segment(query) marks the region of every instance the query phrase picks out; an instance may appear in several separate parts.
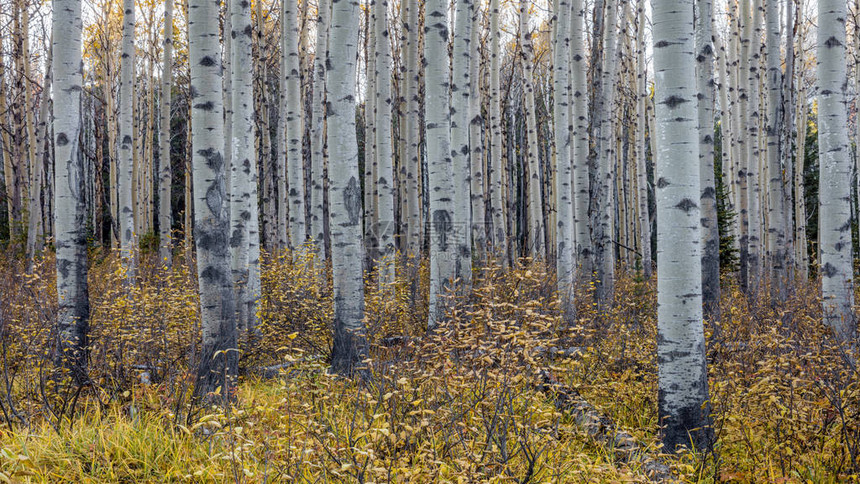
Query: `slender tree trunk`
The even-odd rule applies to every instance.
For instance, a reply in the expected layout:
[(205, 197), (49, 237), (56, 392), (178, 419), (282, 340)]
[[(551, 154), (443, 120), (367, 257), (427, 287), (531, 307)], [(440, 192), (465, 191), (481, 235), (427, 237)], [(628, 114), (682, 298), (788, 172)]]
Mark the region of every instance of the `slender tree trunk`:
[(327, 119), (330, 168), (329, 178), (331, 245), (334, 288), (334, 337), (332, 353), (332, 371), (343, 374), (350, 374), (367, 354), (364, 322), (364, 304), (362, 226), (361, 190), (359, 181), (358, 150), (355, 128), (356, 67), (358, 51), (359, 5), (356, 0), (343, 0), (333, 3), (330, 44), (338, 48), (332, 50), (326, 63), (328, 67), (327, 92)]
[(171, 158), (171, 100), (173, 56), (173, 0), (165, 0), (163, 61), (161, 99), (161, 129), (159, 137), (160, 148), (159, 163), (159, 217), (160, 239), (160, 258), (168, 268), (172, 266), (172, 231), (171, 192), (172, 179)]
[(451, 88), (451, 149), (453, 180), (452, 200), (453, 204), (453, 241), (456, 245), (455, 249), (458, 255), (456, 259), (455, 276), (467, 289), (471, 283), (471, 181), (469, 132), (468, 127), (471, 116), (471, 100), (470, 53), (469, 46), (471, 39), (473, 0), (457, 0), (456, 7), (453, 49), (453, 72)]
[(854, 341), (856, 320), (853, 311), (854, 295), (852, 256), (850, 198), (851, 192), (851, 160), (846, 109), (848, 80), (846, 59), (848, 55), (846, 42), (847, 6), (845, 0), (818, 0), (819, 25), (817, 46), (819, 95), (818, 128), (820, 165), (819, 194), (820, 263), (822, 278), (822, 291), (825, 322), (832, 328), (838, 340), (848, 343)]
[(326, 67), (325, 63), (328, 52), (328, 37), (330, 10), (331, 6), (329, 1), (321, 1), (318, 6), (316, 51), (314, 61), (314, 68), (312, 117), (311, 152), (311, 203), (310, 234), (319, 261), (324, 261), (326, 257), (326, 250), (324, 228), (324, 177), (325, 155), (325, 138), (326, 116), (325, 111), (326, 95)]
[(569, 116), (570, 110), (570, 50), (571, 6), (568, 0), (556, 0), (555, 24), (556, 29), (553, 53), (554, 111), (556, 159), (557, 174), (556, 179), (557, 201), (556, 248), (556, 267), (559, 293), (563, 321), (570, 327), (575, 321), (575, 310), (573, 293), (574, 281), (573, 206), (571, 155), (571, 137), (572, 129)]
[[(288, 202), (290, 247), (294, 250), (298, 250), (306, 243), (307, 237), (305, 211), (303, 148), (303, 135), (302, 118), (303, 108), (301, 92), (301, 68), (299, 56), (299, 29), (296, 9), (298, 4), (293, 0), (284, 0), (283, 22), (283, 30), (285, 53), (283, 80), (286, 84), (286, 104), (285, 108), (287, 149), (287, 196)], [(279, 195), (281, 200), (285, 195)]]
[(504, 169), (502, 164), (503, 156), (500, 78), (501, 64), (500, 60), (501, 38), (502, 32), (500, 28), (500, 0), (490, 0), (490, 7), (489, 34), (491, 38), (490, 57), (490, 86), (489, 101), (490, 107), (491, 153), (489, 174), (490, 180), (490, 209), (492, 228), (490, 240), (495, 256), (505, 260), (504, 256), (507, 246), (507, 226), (505, 216), (507, 211), (503, 203), (503, 188), (502, 177)]
[(597, 220), (593, 239), (595, 246), (595, 267), (597, 275), (597, 286), (596, 295), (599, 302), (606, 303), (613, 297), (615, 274), (615, 253), (613, 236), (615, 224), (613, 196), (614, 162), (616, 154), (613, 135), (614, 129), (615, 84), (617, 63), (617, 16), (616, 12), (617, 0), (607, 0), (606, 5), (602, 60), (603, 66), (600, 73), (600, 96), (596, 103), (596, 110), (593, 123), (598, 130), (595, 137), (598, 153), (598, 166), (596, 184)]
[(38, 133), (35, 143), (36, 153), (33, 163), (33, 181), (30, 192), (30, 217), (28, 223), (28, 237), (27, 246), (29, 264), (28, 269), (32, 269), (35, 255), (41, 252), (43, 247), (44, 233), (42, 229), (44, 221), (44, 214), (42, 208), (42, 189), (44, 169), (46, 162), (46, 143), (49, 133), (48, 128), (49, 124), (48, 119), (52, 111), (51, 101), (53, 49), (51, 44), (48, 51), (48, 56), (42, 89), (38, 123)]
[(471, 14), (471, 34), (469, 43), (470, 81), (469, 139), (470, 149), (469, 161), (471, 184), (471, 227), (472, 245), (476, 253), (476, 259), (480, 265), (486, 260), (487, 238), (486, 213), (485, 206), (484, 156), (483, 139), (482, 139), (484, 120), (482, 113), (482, 102), (480, 85), (481, 75), (481, 46), (482, 8), (480, 2), (473, 2)]
[(581, 282), (589, 280), (593, 272), (593, 257), (589, 219), (590, 188), (589, 171), (589, 126), (586, 48), (585, 29), (585, 20), (586, 12), (583, 0), (572, 0), (571, 30), (570, 28), (571, 78), (572, 82), (571, 93), (573, 109), (572, 116), (572, 141), (571, 145), (574, 201), (575, 264), (579, 271)]
[[(809, 277), (808, 243), (806, 229), (806, 215), (804, 177), (805, 169), (806, 143), (808, 120), (807, 97), (806, 93), (805, 82), (802, 75), (798, 82), (800, 87), (797, 99), (797, 129), (796, 140), (797, 148), (795, 157), (796, 165), (794, 182), (795, 212), (796, 219), (795, 234), (796, 259), (798, 262), (801, 281), (806, 282)], [(799, 59), (801, 65), (804, 61), (802, 53)]]
[(419, 199), (421, 180), (420, 125), (420, 83), (421, 73), (419, 37), (420, 23), (420, 4), (416, 2), (408, 2), (402, 28), (406, 31), (405, 60), (406, 71), (405, 82), (407, 107), (406, 120), (404, 128), (407, 134), (406, 156), (404, 162), (406, 166), (407, 196), (407, 210), (404, 226), (404, 231), (406, 235), (406, 253), (409, 258), (420, 256), (422, 227), (421, 218), (421, 208)]
[(769, 177), (768, 196), (768, 246), (771, 292), (774, 305), (781, 303), (787, 298), (788, 282), (787, 266), (789, 258), (785, 227), (785, 205), (782, 161), (782, 145), (780, 139), (782, 132), (780, 109), (782, 102), (781, 51), (779, 5), (775, 0), (767, 0), (767, 6), (767, 114), (766, 119), (767, 157)]
[(760, 173), (761, 169), (761, 151), (759, 130), (760, 120), (760, 62), (762, 14), (761, 9), (761, 0), (752, 0), (752, 23), (747, 30), (751, 32), (749, 40), (750, 50), (748, 60), (749, 64), (748, 81), (748, 122), (747, 165), (746, 169), (748, 206), (748, 222), (749, 294), (756, 296), (761, 288), (762, 256), (762, 214)]
[(219, 4), (206, 0), (189, 0), (189, 62), (191, 66), (191, 90), (194, 94), (191, 113), (192, 118), (194, 223), (203, 342), (195, 390), (196, 396), (207, 398), (220, 387), (220, 393), (213, 398), (230, 397), (234, 392), (238, 357), (233, 283), (230, 274), (229, 241), (229, 218), (226, 187), (226, 174), (223, 153), (223, 140), (224, 132), (221, 52), (218, 33)]
[(666, 450), (674, 451), (678, 445), (692, 445), (701, 451), (710, 446), (712, 434), (709, 423), (708, 389), (701, 294), (700, 211), (696, 201), (700, 199), (700, 173), (698, 159), (698, 137), (696, 107), (697, 88), (695, 74), (692, 0), (653, 0), (653, 37), (656, 90), (655, 96), (658, 144), (656, 153), (658, 256), (658, 337), (657, 348), (659, 401), (658, 406), (660, 421), (663, 426), (662, 439)]
[(392, 61), (387, 14), (389, 5), (387, 0), (375, 0), (374, 30), (376, 31), (375, 64), (377, 75), (377, 89), (376, 98), (377, 122), (375, 143), (377, 151), (378, 165), (376, 176), (376, 185), (378, 192), (377, 202), (378, 206), (376, 235), (379, 255), (379, 284), (382, 289), (394, 283), (395, 277), (395, 248), (394, 234), (395, 226), (394, 207), (395, 195), (392, 140), (392, 94), (391, 83)]
[(454, 276), (458, 258), (453, 223), (452, 193), (454, 189), (452, 172), (449, 95), (449, 79), (447, 5), (446, 0), (427, 0), (425, 4), (427, 21), (424, 44), (426, 97), (435, 101), (425, 104), (425, 126), (428, 164), (430, 233), (430, 276), (428, 329), (433, 329), (446, 313), (445, 292)]
[(714, 85), (712, 29), (712, 0), (697, 0), (696, 35), (697, 66), (698, 114), (700, 185), (701, 190), (700, 201), (702, 232), (702, 296), (705, 317), (713, 321), (720, 321), (720, 276), (719, 259), (720, 237), (717, 220), (717, 205), (714, 168)]
[(544, 238), (543, 201), (541, 190), (541, 178), (538, 154), (539, 149), (537, 132), (535, 99), (534, 90), (534, 69), (533, 64), (534, 54), (529, 23), (529, 14), (530, 0), (520, 0), (520, 7), (519, 26), (523, 75), (524, 107), (527, 136), (526, 155), (528, 170), (527, 198), (528, 228), (528, 255), (536, 259), (545, 259), (546, 251)]
[(121, 75), (119, 117), (120, 138), (118, 183), (121, 254), (123, 265), (128, 281), (132, 281), (135, 276), (135, 212), (132, 186), (134, 163), (134, 141), (133, 105), (135, 94), (134, 72), (135, 68), (134, 38), (135, 18), (133, 0), (123, 0), (123, 30), (121, 64)]
[(55, 195), (57, 199), (54, 222), (56, 227), (58, 312), (56, 364), (70, 371), (74, 384), (81, 385), (87, 381), (87, 358), (89, 310), (87, 276), (88, 267), (85, 223), (86, 207), (83, 189), (84, 160), (80, 155), (79, 136), (81, 131), (82, 53), (81, 47), (82, 27), (80, 0), (54, 0), (52, 21), (53, 51), (52, 68), (55, 78), (54, 111), (55, 181)]
[[(639, 0), (637, 11), (637, 96), (636, 112), (637, 126), (636, 150), (637, 156), (636, 160), (638, 212), (638, 227), (641, 244), (643, 275), (646, 279), (650, 279), (652, 271), (650, 207), (648, 202), (647, 151), (648, 147), (646, 137), (647, 120), (646, 115), (649, 94), (646, 81), (647, 75), (647, 64), (644, 35), (646, 23), (645, 10), (645, 0)], [(652, 138), (655, 133), (651, 133)]]

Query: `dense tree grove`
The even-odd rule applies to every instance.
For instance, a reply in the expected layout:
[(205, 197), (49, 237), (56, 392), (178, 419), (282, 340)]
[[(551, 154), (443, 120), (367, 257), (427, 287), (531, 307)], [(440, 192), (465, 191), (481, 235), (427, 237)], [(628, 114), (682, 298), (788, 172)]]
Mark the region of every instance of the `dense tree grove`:
[[(827, 477), (840, 480), (860, 471), (860, 399), (854, 277), (860, 244), (860, 0), (188, 0), (5, 0), (0, 5), (0, 283), (27, 278), (0, 314), (0, 339), (6, 389), (0, 407), (7, 424), (28, 422), (27, 408), (40, 408), (60, 436), (79, 400), (119, 393), (123, 380), (188, 382), (168, 398), (190, 426), (200, 405), (228, 410), (239, 401), (245, 379), (319, 360), (344, 385), (384, 390), (389, 374), (407, 369), (479, 392), (483, 385), (531, 384), (530, 392), (553, 392), (556, 410), (590, 418), (595, 408), (565, 386), (598, 346), (626, 340), (648, 356), (650, 420), (642, 419), (669, 455), (683, 449), (707, 456), (731, 425), (718, 416), (734, 374), (728, 364), (736, 354), (770, 355), (751, 346), (757, 330), (787, 338), (786, 373), (823, 361), (840, 363), (820, 386), (833, 418), (821, 426), (825, 433), (839, 419), (843, 468)], [(509, 455), (503, 433), (525, 424), (499, 415), (499, 402), (484, 447)], [(521, 434), (516, 452), (533, 480), (535, 462), (553, 460)], [(156, 286), (165, 292), (162, 303), (186, 307), (178, 334), (169, 309), (146, 311)], [(43, 328), (24, 344), (29, 311), (43, 304)], [(366, 481), (361, 462), (333, 457), (350, 480)], [(18, 380), (41, 382), (30, 404), (17, 403)], [(39, 304), (31, 285), (48, 273), (52, 297)], [(105, 315), (121, 327), (115, 349), (106, 349)], [(19, 380), (9, 376), (41, 359), (50, 363)], [(470, 369), (471, 380), (446, 380), (452, 367)], [(390, 437), (394, 455), (419, 443)], [(621, 320), (636, 322), (629, 336), (618, 331)], [(107, 293), (106, 280), (123, 282)], [(569, 362), (550, 368), (548, 358)]]

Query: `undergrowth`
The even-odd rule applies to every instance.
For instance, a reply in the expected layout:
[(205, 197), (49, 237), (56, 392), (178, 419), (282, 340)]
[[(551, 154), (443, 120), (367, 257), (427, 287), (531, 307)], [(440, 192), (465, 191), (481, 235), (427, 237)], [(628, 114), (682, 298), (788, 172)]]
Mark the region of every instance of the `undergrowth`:
[[(548, 375), (570, 388), (635, 439), (641, 452), (668, 464), (678, 480), (689, 482), (842, 482), (858, 478), (860, 466), (860, 380), (852, 360), (822, 325), (815, 283), (796, 284), (791, 300), (775, 308), (766, 295), (748, 301), (728, 279), (724, 280), (721, 323), (707, 325), (710, 383), (716, 444), (712, 453), (660, 455), (656, 398), (656, 285), (636, 274), (619, 276), (614, 305), (598, 312), (590, 287), (579, 288), (576, 326), (561, 327), (553, 278), (543, 265), (526, 261), (514, 270), (491, 266), (476, 271), (472, 291), (453, 296), (451, 316), (431, 334), (425, 334), (427, 284), (427, 261), (403, 263), (393, 287), (380, 287), (371, 275), (366, 284), (366, 319), (371, 347), (367, 378), (348, 380), (327, 375), (326, 362), (331, 347), (332, 283), (309, 256), (265, 257), (258, 335), (242, 342), (241, 379), (235, 406), (200, 408), (190, 399), (199, 338), (195, 273), (180, 261), (168, 272), (153, 259), (141, 260), (137, 284), (128, 289), (115, 256), (95, 253), (90, 275), (91, 313), (90, 384), (80, 390), (55, 377), (50, 361), (56, 312), (52, 258), (45, 258), (28, 276), (23, 262), (0, 254), (0, 482), (650, 482), (643, 459), (622, 459), (617, 451), (591, 438), (539, 383)], [(572, 356), (562, 357), (554, 350), (576, 347)]]

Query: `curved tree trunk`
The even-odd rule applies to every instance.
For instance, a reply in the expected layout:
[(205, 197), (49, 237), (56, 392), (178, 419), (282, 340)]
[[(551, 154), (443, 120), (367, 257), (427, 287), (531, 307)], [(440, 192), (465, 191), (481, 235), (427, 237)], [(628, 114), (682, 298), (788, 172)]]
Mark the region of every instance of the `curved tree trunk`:
[(825, 320), (840, 341), (852, 343), (855, 333), (855, 326), (853, 282), (850, 197), (851, 193), (851, 156), (846, 108), (848, 80), (846, 60), (848, 55), (846, 41), (847, 6), (845, 0), (818, 0), (819, 27), (817, 47), (819, 99), (818, 124), (819, 150), (821, 171), (819, 181), (819, 219), (823, 307)]
[(656, 161), (658, 264), (658, 340), (657, 344), (659, 413), (665, 450), (675, 451), (676, 446), (692, 444), (701, 451), (710, 445), (708, 390), (701, 298), (700, 210), (696, 201), (700, 199), (697, 116), (692, 0), (653, 0), (653, 27), (657, 144)]
[(357, 0), (341, 0), (332, 4), (330, 43), (338, 48), (332, 50), (327, 60), (328, 72), (326, 90), (328, 114), (327, 119), (329, 156), (331, 249), (334, 292), (334, 336), (332, 352), (332, 371), (350, 375), (367, 353), (364, 323), (364, 300), (361, 186), (359, 181), (358, 148), (355, 127), (356, 68), (358, 51), (359, 7)]
[[(221, 49), (219, 43), (219, 4), (206, 0), (189, 0), (189, 62), (191, 66), (191, 91), (195, 93), (191, 110), (193, 155), (194, 240), (196, 245), (201, 321), (203, 340), (194, 395), (203, 398), (227, 398), (233, 393), (238, 359), (236, 340), (235, 303), (229, 256), (229, 217), (226, 187), (226, 169), (223, 156), (224, 138)], [(221, 394), (211, 397), (219, 386)]]

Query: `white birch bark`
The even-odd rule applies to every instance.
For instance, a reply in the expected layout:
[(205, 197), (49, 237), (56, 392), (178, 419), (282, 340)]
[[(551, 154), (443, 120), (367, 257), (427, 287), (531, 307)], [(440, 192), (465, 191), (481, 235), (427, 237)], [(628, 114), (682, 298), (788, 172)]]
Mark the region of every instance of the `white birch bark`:
[(128, 282), (135, 278), (136, 240), (132, 181), (134, 164), (133, 160), (134, 142), (133, 104), (135, 95), (134, 73), (135, 69), (134, 35), (135, 23), (134, 0), (123, 0), (123, 13), (122, 48), (120, 74), (119, 131), (120, 142), (119, 149), (119, 174), (118, 178), (119, 204), (119, 219), (122, 261)]
[(556, 160), (557, 222), (555, 227), (556, 233), (556, 263), (557, 281), (563, 322), (569, 326), (575, 323), (574, 288), (574, 262), (573, 223), (574, 217), (572, 201), (573, 197), (572, 184), (571, 150), (570, 95), (570, 23), (571, 6), (568, 0), (557, 0), (555, 18), (555, 42), (553, 52), (554, 114)]
[(469, 125), (471, 117), (471, 104), (470, 51), (469, 46), (471, 39), (473, 0), (456, 0), (456, 7), (454, 31), (450, 114), (451, 124), (451, 153), (453, 177), (452, 203), (453, 207), (453, 241), (456, 245), (455, 249), (457, 253), (455, 270), (455, 276), (467, 288), (471, 283), (471, 184)]
[(528, 181), (527, 186), (528, 254), (535, 259), (545, 259), (546, 251), (544, 238), (543, 201), (541, 190), (541, 176), (538, 155), (539, 151), (536, 121), (536, 110), (534, 90), (534, 53), (530, 26), (530, 0), (521, 0), (519, 7), (519, 30), (522, 60), (524, 103), (527, 139), (526, 147), (527, 173)]
[(491, 152), (489, 172), (490, 183), (489, 187), (490, 209), (492, 228), (490, 240), (495, 255), (503, 260), (507, 245), (506, 211), (503, 202), (503, 190), (502, 177), (503, 173), (502, 158), (503, 145), (502, 139), (501, 95), (500, 86), (501, 56), (500, 49), (502, 32), (500, 28), (500, 0), (490, 0), (489, 34), (491, 38), (490, 55), (490, 108)]
[(589, 166), (589, 100), (587, 80), (587, 68), (585, 37), (585, 23), (586, 11), (583, 0), (572, 0), (571, 31), (571, 76), (572, 84), (571, 93), (573, 109), (572, 123), (573, 127), (571, 148), (572, 158), (574, 202), (574, 226), (576, 248), (575, 252), (576, 264), (582, 281), (589, 280), (593, 272), (593, 253), (589, 217), (590, 191)]
[(747, 126), (749, 138), (746, 145), (748, 214), (748, 248), (749, 268), (748, 290), (750, 294), (756, 295), (761, 287), (761, 274), (763, 266), (762, 249), (762, 239), (761, 166), (760, 111), (761, 104), (760, 75), (761, 26), (762, 22), (761, 0), (752, 0), (751, 6), (752, 12), (752, 23), (749, 29), (750, 33), (749, 43), (748, 98), (748, 122)]
[(189, 0), (189, 61), (191, 65), (192, 119), (194, 224), (203, 342), (195, 390), (197, 397), (211, 398), (210, 393), (221, 387), (220, 395), (229, 396), (233, 391), (238, 360), (236, 341), (235, 301), (230, 268), (229, 240), (229, 215), (226, 189), (227, 175), (223, 156), (224, 138), (221, 49), (219, 43), (218, 4), (207, 0)]
[(163, 67), (162, 72), (160, 126), (159, 142), (160, 146), (159, 157), (159, 202), (160, 258), (167, 268), (172, 266), (172, 227), (171, 194), (172, 177), (171, 164), (171, 99), (173, 56), (173, 0), (165, 0), (164, 7), (164, 14)]
[(231, 93), (233, 110), (232, 117), (233, 126), (231, 148), (232, 164), (230, 168), (229, 214), (230, 218), (230, 244), (232, 281), (235, 288), (236, 325), (240, 335), (255, 325), (252, 321), (255, 312), (248, 302), (247, 286), (250, 282), (250, 226), (252, 211), (251, 204), (256, 205), (257, 199), (252, 197), (252, 179), (256, 178), (257, 166), (254, 127), (255, 119), (252, 67), (252, 40), (253, 31), (250, 2), (233, 0), (230, 7), (232, 70)]
[(719, 259), (720, 237), (717, 218), (717, 205), (714, 166), (714, 81), (712, 31), (712, 0), (697, 0), (696, 35), (696, 67), (698, 99), (699, 166), (700, 170), (700, 205), (702, 232), (702, 297), (705, 317), (712, 321), (720, 321), (720, 276)]
[(652, 273), (651, 234), (650, 208), (648, 203), (647, 152), (648, 147), (646, 137), (647, 118), (646, 113), (649, 94), (646, 86), (647, 70), (647, 60), (645, 56), (645, 44), (644, 35), (646, 18), (645, 13), (645, 0), (639, 0), (637, 8), (637, 32), (636, 36), (637, 54), (637, 84), (636, 91), (637, 95), (636, 112), (637, 121), (636, 144), (636, 160), (638, 219), (637, 223), (641, 245), (643, 275), (646, 279), (650, 279)]
[(392, 135), (392, 92), (391, 83), (392, 61), (387, 15), (388, 7), (388, 0), (375, 0), (374, 29), (376, 33), (375, 64), (377, 75), (376, 84), (377, 88), (376, 97), (376, 125), (375, 140), (378, 163), (376, 174), (377, 201), (376, 242), (378, 246), (379, 264), (379, 282), (381, 289), (394, 283), (395, 273), (395, 258), (394, 231), (395, 226), (394, 207), (394, 185)]
[(54, 0), (53, 5), (52, 25), (53, 45), (52, 70), (55, 78), (53, 96), (54, 115), (55, 181), (56, 208), (54, 212), (55, 219), (58, 310), (56, 363), (70, 371), (73, 381), (79, 386), (87, 381), (87, 339), (89, 315), (87, 276), (88, 265), (85, 221), (86, 211), (84, 192), (84, 164), (79, 145), (79, 136), (81, 131), (82, 47), (81, 0)]
[(325, 108), (326, 98), (325, 94), (326, 86), (326, 61), (328, 53), (328, 37), (330, 10), (331, 6), (329, 1), (320, 1), (318, 6), (316, 50), (314, 60), (313, 96), (311, 138), (311, 185), (310, 236), (313, 241), (317, 259), (323, 262), (326, 258), (326, 252), (324, 228), (324, 177), (325, 155), (325, 132), (326, 120)]
[(774, 0), (766, 0), (767, 40), (767, 113), (766, 120), (768, 183), (768, 266), (770, 274), (771, 295), (774, 303), (782, 303), (787, 296), (789, 255), (786, 234), (785, 200), (782, 161), (783, 153), (781, 141), (782, 129), (780, 109), (782, 105), (781, 36), (781, 25), (779, 13), (779, 4)]
[(482, 23), (482, 11), (481, 2), (473, 2), (471, 33), (469, 45), (470, 77), (470, 113), (469, 128), (471, 192), (472, 244), (476, 253), (476, 260), (482, 263), (486, 260), (487, 242), (487, 236), (484, 168), (485, 164), (483, 142), (482, 138), (484, 125), (482, 111), (482, 100), (480, 87), (482, 55), (480, 47)]
[(656, 162), (658, 262), (658, 408), (665, 450), (674, 451), (678, 445), (692, 444), (698, 449), (705, 449), (710, 443), (707, 372), (705, 357), (705, 341), (702, 321), (700, 231), (700, 178), (698, 158), (698, 136), (692, 0), (652, 0), (657, 142)]
[(337, 47), (330, 51), (326, 86), (327, 106), (327, 134), (329, 154), (329, 182), (331, 248), (334, 294), (334, 336), (332, 354), (332, 371), (339, 373), (351, 373), (366, 354), (366, 338), (364, 324), (364, 304), (362, 218), (362, 194), (359, 180), (358, 149), (355, 127), (356, 72), (360, 13), (358, 0), (340, 0), (332, 4), (330, 45)]
[(818, 0), (818, 39), (817, 43), (818, 73), (818, 131), (820, 164), (819, 199), (820, 262), (821, 270), (824, 319), (841, 342), (854, 342), (856, 320), (853, 312), (854, 294), (852, 255), (850, 198), (851, 192), (851, 155), (846, 107), (848, 81), (846, 60), (848, 55), (846, 42), (847, 6), (845, 0)]
[(306, 243), (307, 235), (305, 215), (304, 175), (303, 150), (302, 141), (303, 137), (302, 116), (303, 110), (301, 90), (301, 70), (299, 54), (299, 30), (297, 14), (297, 3), (293, 0), (285, 0), (283, 14), (283, 30), (285, 53), (283, 80), (286, 84), (286, 104), (285, 108), (287, 151), (287, 193), (289, 221), (289, 243), (292, 250), (298, 250)]
[(425, 105), (426, 152), (428, 160), (430, 249), (430, 276), (428, 329), (433, 329), (446, 313), (445, 297), (450, 281), (454, 278), (458, 259), (453, 223), (452, 191), (453, 192), (449, 95), (449, 78), (447, 0), (427, 0), (425, 4), (426, 14), (424, 48), (426, 97), (434, 100)]
[(404, 162), (406, 166), (407, 198), (404, 231), (406, 235), (406, 253), (408, 258), (420, 256), (422, 227), (421, 220), (421, 206), (419, 202), (419, 198), (421, 179), (421, 156), (419, 148), (420, 138), (420, 60), (419, 37), (419, 2), (407, 2), (406, 13), (403, 23), (403, 28), (407, 33), (406, 37), (405, 54), (406, 75), (404, 80), (406, 93), (407, 110), (404, 128), (407, 134), (406, 158)]

